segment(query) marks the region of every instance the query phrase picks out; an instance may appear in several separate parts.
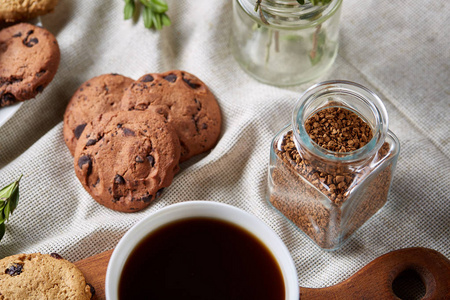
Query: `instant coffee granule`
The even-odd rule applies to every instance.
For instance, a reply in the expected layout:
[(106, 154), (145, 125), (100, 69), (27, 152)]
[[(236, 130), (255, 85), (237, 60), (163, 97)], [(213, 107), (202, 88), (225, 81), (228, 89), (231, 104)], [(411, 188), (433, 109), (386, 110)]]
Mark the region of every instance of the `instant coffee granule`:
[(328, 150), (336, 152), (349, 152), (354, 151), (362, 147), (372, 139), (373, 135), (371, 127), (357, 115), (350, 110), (339, 107), (330, 107), (322, 110), (316, 113), (306, 121), (305, 126), (306, 131), (312, 140), (321, 147)]
[[(385, 204), (391, 180), (391, 163), (386, 167), (373, 170), (374, 165), (381, 164), (388, 156), (390, 152), (390, 145), (385, 142), (367, 165), (363, 164), (358, 166), (343, 162), (330, 162), (304, 151), (299, 152), (294, 143), (292, 130), (284, 135), (280, 148), (275, 150), (277, 157), (276, 167), (272, 171), (272, 186), (269, 202), (282, 213), (321, 247), (327, 249), (333, 249), (363, 224)], [(354, 151), (364, 146), (373, 136), (372, 130), (369, 125), (353, 112), (344, 108), (333, 107), (324, 109), (315, 114), (306, 121), (305, 127), (312, 140), (325, 149), (337, 152), (347, 152)]]

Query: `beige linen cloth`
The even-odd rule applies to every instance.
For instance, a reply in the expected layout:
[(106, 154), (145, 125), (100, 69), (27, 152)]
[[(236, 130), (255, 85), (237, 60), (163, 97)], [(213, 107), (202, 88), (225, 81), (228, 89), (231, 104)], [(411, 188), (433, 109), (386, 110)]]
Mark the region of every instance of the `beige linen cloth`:
[[(0, 258), (22, 252), (56, 252), (73, 262), (113, 248), (128, 229), (144, 217), (170, 204), (191, 200), (206, 200), (226, 203), (243, 209), (257, 216), (272, 228), (286, 244), (296, 264), (300, 286), (321, 287), (335, 284), (349, 277), (372, 260), (392, 250), (416, 246), (432, 248), (450, 258), (450, 49), (448, 27), (450, 23), (450, 1), (430, 1), (344, 0), (341, 19), (339, 56), (329, 73), (314, 82), (331, 79), (346, 79), (365, 85), (379, 94), (387, 107), (391, 129), (401, 141), (401, 152), (387, 204), (372, 218), (337, 252), (324, 252), (267, 205), (265, 198), (270, 141), (279, 130), (289, 122), (293, 107), (300, 94), (313, 83), (285, 89), (259, 83), (242, 71), (231, 55), (229, 44), (232, 15), (232, 2), (215, 0), (169, 1), (169, 9), (172, 25), (158, 32), (144, 28), (142, 16), (137, 23), (123, 20), (123, 1), (61, 0), (54, 13), (42, 17), (42, 24), (57, 37), (61, 50), (61, 63), (55, 78), (42, 94), (27, 103), (0, 129), (0, 186), (4, 186), (24, 174), (20, 187), (20, 203), (7, 225), (6, 234), (0, 244)], [(115, 212), (97, 204), (83, 188), (73, 171), (73, 160), (63, 140), (62, 127), (63, 113), (70, 98), (80, 84), (97, 75), (114, 72), (136, 79), (147, 72), (162, 72), (172, 69), (181, 69), (195, 74), (206, 83), (217, 97), (223, 116), (222, 134), (216, 147), (210, 152), (196, 157), (181, 165), (181, 170), (163, 196), (142, 212), (130, 214)]]

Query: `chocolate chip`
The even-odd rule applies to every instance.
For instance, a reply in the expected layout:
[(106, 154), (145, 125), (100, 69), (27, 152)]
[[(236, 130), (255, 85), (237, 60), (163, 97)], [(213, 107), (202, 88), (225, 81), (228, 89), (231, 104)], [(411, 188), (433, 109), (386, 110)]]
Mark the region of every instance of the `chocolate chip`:
[(83, 131), (87, 124), (85, 123), (80, 125), (79, 124), (76, 128), (75, 127), (74, 134), (76, 138), (76, 139), (80, 139), (79, 138), (81, 135)]
[(23, 39), (22, 43), (26, 46), (28, 47), (32, 47), (38, 43), (38, 39), (37, 38), (33, 38), (29, 39), (30, 35), (34, 33), (34, 30), (31, 30), (27, 32), (27, 36)]
[(141, 82), (152, 82), (154, 79), (154, 77), (150, 75), (146, 75), (142, 78)]
[(135, 136), (135, 132), (127, 128), (123, 128), (123, 132), (125, 136)]
[(136, 156), (135, 161), (138, 163), (143, 163), (144, 161), (144, 159), (142, 157), (138, 156)]
[(34, 75), (39, 78), (40, 77), (47, 72), (45, 71), (47, 70), (43, 70), (39, 71), (39, 72)]
[(152, 199), (152, 195), (148, 195), (141, 197), (140, 201), (141, 200), (146, 203), (150, 202)]
[(51, 253), (50, 256), (56, 259), (63, 259), (62, 256), (61, 256), (57, 253)]
[(42, 85), (38, 85), (40, 86), (37, 86), (35, 90), (37, 90), (35, 91), (39, 93), (42, 92), (44, 90), (44, 86)]
[(109, 92), (109, 89), (107, 85), (105, 85), (104, 88), (106, 92)]
[(194, 83), (193, 84), (190, 80), (183, 77), (183, 81), (187, 83), (191, 88), (196, 89), (200, 87), (201, 87), (201, 85)]
[(152, 167), (154, 166), (155, 162), (155, 160), (153, 156), (151, 155), (149, 155), (146, 157)]
[[(23, 77), (20, 77), (12, 76), (8, 78), (0, 78), (0, 86), (9, 85), (10, 85), (21, 82), (23, 81)], [(27, 85), (30, 86), (30, 84)]]
[(117, 123), (117, 128), (121, 128), (122, 126), (123, 125), (119, 123), (118, 125)]
[(156, 192), (156, 194), (155, 198), (161, 197), (160, 196), (162, 193), (164, 189), (165, 188), (162, 188), (160, 189)]
[(5, 273), (11, 276), (16, 276), (21, 274), (23, 270), (23, 264), (15, 263), (14, 264), (5, 270)]
[(86, 144), (86, 146), (91, 146), (96, 144), (97, 142), (97, 140), (95, 139), (89, 139)]
[(31, 38), (26, 45), (28, 47), (32, 47), (38, 43), (39, 42), (37, 38)]
[(0, 102), (0, 106), (4, 106), (14, 104), (16, 100), (15, 96), (10, 93), (3, 93), (5, 94), (1, 95)]
[(118, 184), (125, 184), (125, 180), (124, 179), (121, 175), (116, 174), (114, 180), (115, 183)]
[(111, 75), (116, 76), (120, 74), (117, 73), (111, 73)]
[(15, 34), (11, 37), (20, 37), (23, 35), (21, 34), (23, 33), (19, 32)]
[(91, 284), (87, 283), (87, 284), (90, 288), (91, 295), (91, 299), (95, 294), (95, 290), (93, 286)]
[(114, 196), (112, 200), (114, 203), (120, 200), (121, 196)]
[(195, 115), (192, 116), (192, 121), (194, 122), (195, 126), (197, 132), (199, 132), (198, 121), (199, 120), (197, 120)]
[(196, 99), (194, 97), (194, 100), (198, 107), (197, 108), (197, 109), (199, 112), (202, 108), (202, 103)]
[(173, 83), (177, 80), (177, 76), (174, 74), (170, 74), (164, 77), (163, 78), (168, 81), (172, 83)]
[(91, 173), (92, 169), (92, 162), (90, 157), (88, 156), (81, 156), (78, 161), (78, 165), (81, 170), (83, 166), (83, 165), (87, 164), (88, 165), (87, 170), (87, 175), (89, 175)]
[(202, 129), (207, 129), (207, 124), (205, 123), (202, 124)]
[(92, 185), (95, 189), (96, 185), (98, 185), (100, 181), (100, 178), (98, 178), (95, 184), (92, 184)]

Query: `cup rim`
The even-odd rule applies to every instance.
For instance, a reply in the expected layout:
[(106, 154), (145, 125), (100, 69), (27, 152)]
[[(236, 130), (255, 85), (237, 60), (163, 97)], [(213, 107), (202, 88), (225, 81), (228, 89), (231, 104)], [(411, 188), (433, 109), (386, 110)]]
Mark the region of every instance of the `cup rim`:
[(147, 216), (130, 228), (120, 240), (112, 254), (108, 264), (105, 282), (105, 291), (106, 299), (111, 300), (118, 300), (118, 287), (123, 267), (127, 259), (130, 254), (141, 240), (160, 227), (179, 220), (195, 217), (207, 217), (223, 220), (234, 224), (250, 233), (260, 240), (272, 254), (279, 266), (283, 277), (286, 295), (286, 300), (290, 300), (299, 299), (299, 289), (296, 268), (293, 260), (287, 248), (278, 235), (266, 224), (254, 215), (234, 206), (218, 202), (208, 201), (187, 201), (167, 206)]

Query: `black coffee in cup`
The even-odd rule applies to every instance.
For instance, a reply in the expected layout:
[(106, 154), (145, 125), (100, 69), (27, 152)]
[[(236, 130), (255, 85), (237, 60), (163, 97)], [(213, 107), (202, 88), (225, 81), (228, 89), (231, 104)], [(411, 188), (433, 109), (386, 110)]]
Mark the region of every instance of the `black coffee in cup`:
[(273, 255), (261, 241), (243, 228), (228, 222), (211, 218), (188, 218), (168, 224), (152, 232), (137, 245), (128, 258), (122, 271), (119, 286), (119, 299), (178, 299), (212, 300), (231, 299), (285, 300), (284, 280), (279, 266)]

